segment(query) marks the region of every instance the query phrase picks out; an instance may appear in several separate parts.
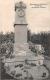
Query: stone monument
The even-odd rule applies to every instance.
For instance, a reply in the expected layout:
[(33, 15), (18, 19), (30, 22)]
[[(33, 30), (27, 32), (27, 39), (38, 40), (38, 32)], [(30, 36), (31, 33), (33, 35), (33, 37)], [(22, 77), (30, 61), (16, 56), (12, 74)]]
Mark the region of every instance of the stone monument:
[(14, 49), (14, 53), (11, 55), (13, 55), (12, 59), (11, 57), (7, 58), (4, 58), (3, 63), (4, 61), (4, 66), (7, 74), (9, 74), (9, 75), (14, 77), (14, 79), (22, 80), (26, 79), (24, 80), (34, 80), (32, 79), (37, 80), (38, 80), (47, 78), (49, 74), (48, 75), (48, 70), (43, 66), (43, 62), (44, 58), (42, 55), (39, 55), (35, 56), (34, 52), (32, 52), (29, 48), (27, 41), (27, 28), (26, 13), (25, 12), (26, 6), (22, 1), (18, 3), (16, 3), (15, 8), (15, 22), (14, 26), (15, 32), (15, 38)]
[(16, 55), (17, 51), (16, 53), (17, 49), (21, 49), (23, 45), (24, 47), (24, 44), (27, 44), (27, 24), (28, 26), (26, 19), (26, 13), (25, 12), (26, 6), (22, 1), (18, 3), (16, 3), (15, 8), (15, 22), (14, 26), (15, 32), (15, 40), (14, 51)]

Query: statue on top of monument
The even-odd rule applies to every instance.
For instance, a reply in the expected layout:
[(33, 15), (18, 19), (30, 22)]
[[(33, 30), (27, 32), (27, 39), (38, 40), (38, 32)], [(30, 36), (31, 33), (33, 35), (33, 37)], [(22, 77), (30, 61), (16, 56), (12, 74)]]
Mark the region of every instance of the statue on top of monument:
[(27, 25), (26, 16), (26, 11), (25, 11), (27, 7), (26, 8), (26, 4), (21, 1), (19, 3), (18, 1), (15, 5), (15, 22), (14, 26), (17, 24), (23, 24)]
[(15, 11), (17, 11), (19, 17), (25, 16), (25, 11), (24, 10), (26, 9), (26, 5), (21, 1), (20, 2), (15, 4)]

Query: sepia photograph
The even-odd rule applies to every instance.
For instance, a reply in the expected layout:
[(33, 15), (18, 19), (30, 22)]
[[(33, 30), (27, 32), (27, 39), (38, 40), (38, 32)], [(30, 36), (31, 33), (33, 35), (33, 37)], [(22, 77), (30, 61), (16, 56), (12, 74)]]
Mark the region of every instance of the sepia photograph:
[(0, 80), (50, 80), (50, 0), (0, 0)]

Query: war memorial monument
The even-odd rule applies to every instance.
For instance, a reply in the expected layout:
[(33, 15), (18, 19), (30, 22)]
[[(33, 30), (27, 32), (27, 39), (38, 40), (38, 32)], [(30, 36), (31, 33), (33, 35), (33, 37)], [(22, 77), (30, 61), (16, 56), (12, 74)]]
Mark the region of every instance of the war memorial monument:
[(30, 80), (32, 79), (33, 80), (41, 80), (47, 78), (49, 74), (47, 69), (43, 66), (44, 59), (43, 55), (39, 55), (39, 53), (36, 57), (35, 54), (37, 53), (33, 53), (29, 48), (29, 45), (27, 41), (27, 26), (28, 24), (26, 20), (26, 8), (27, 8), (25, 3), (23, 3), (22, 1), (15, 4), (15, 21), (14, 25), (15, 39), (14, 47), (14, 51), (12, 55), (13, 56), (15, 57), (11, 58), (6, 58), (3, 60), (6, 71), (6, 73), (8, 73), (11, 77), (12, 75), (14, 79), (21, 80), (27, 80), (25, 79)]

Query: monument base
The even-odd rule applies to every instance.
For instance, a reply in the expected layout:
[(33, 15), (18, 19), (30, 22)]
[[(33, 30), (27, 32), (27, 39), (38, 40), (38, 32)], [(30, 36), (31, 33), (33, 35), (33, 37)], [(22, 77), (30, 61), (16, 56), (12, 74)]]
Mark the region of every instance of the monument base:
[(25, 57), (21, 56), (16, 56), (15, 58), (11, 59), (9, 58), (5, 60), (7, 62), (4, 62), (4, 66), (7, 74), (8, 74), (16, 79), (20, 79), (19, 80), (27, 78), (27, 80), (31, 80), (32, 77), (32, 80), (35, 79), (44, 79), (48, 78), (49, 73), (47, 69), (42, 65), (39, 64), (38, 62), (39, 62), (35, 56), (29, 57), (31, 56), (27, 56), (27, 58), (24, 56)]
[[(22, 43), (24, 44), (19, 43), (21, 44), (14, 44), (14, 53), (12, 53), (16, 56), (32, 56), (34, 54), (29, 48), (29, 47), (28, 43)], [(31, 54), (30, 55), (30, 53), (31, 53)]]

